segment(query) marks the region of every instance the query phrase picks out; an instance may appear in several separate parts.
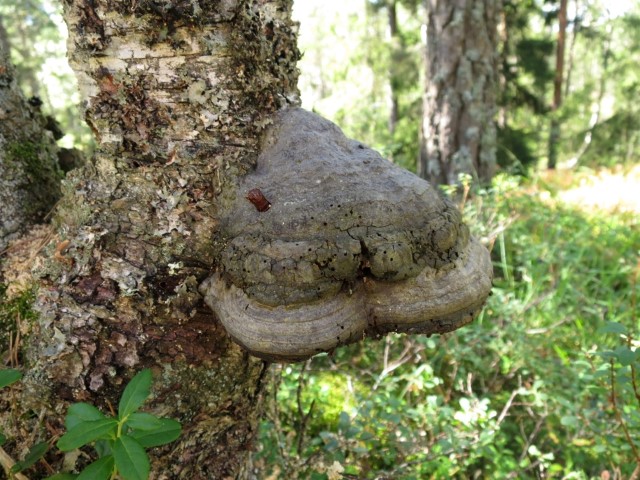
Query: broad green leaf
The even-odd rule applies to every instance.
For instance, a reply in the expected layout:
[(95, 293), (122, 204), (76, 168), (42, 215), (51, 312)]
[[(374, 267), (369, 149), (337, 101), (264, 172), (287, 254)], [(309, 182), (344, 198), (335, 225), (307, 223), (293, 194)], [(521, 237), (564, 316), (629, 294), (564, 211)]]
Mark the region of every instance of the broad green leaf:
[(13, 369), (0, 369), (0, 388), (5, 387), (17, 381), (22, 377), (22, 373), (20, 371)]
[(6, 441), (6, 437), (1, 431), (0, 433), (0, 446), (4, 444)]
[(604, 445), (596, 445), (593, 450), (595, 451), (593, 452), (600, 454), (604, 454), (606, 451), (607, 453), (607, 447)]
[(130, 436), (136, 439), (143, 447), (148, 448), (166, 444), (175, 440), (181, 435), (181, 427), (180, 423), (172, 419), (164, 418), (159, 419), (161, 426), (154, 430), (137, 430), (132, 432)]
[[(605, 360), (616, 359), (617, 359), (616, 353), (610, 350), (604, 350), (606, 351), (599, 352), (596, 354)], [(606, 368), (608, 369), (608, 365)]]
[(70, 430), (80, 423), (103, 419), (106, 418), (104, 414), (91, 404), (81, 402), (73, 404), (69, 407), (65, 421), (66, 430)]
[(607, 322), (600, 330), (601, 334), (602, 333), (627, 334), (627, 330), (626, 327), (622, 324), (618, 322)]
[(625, 346), (616, 348), (615, 355), (622, 366), (627, 366), (634, 362), (635, 358), (635, 352)]
[(119, 402), (118, 413), (120, 419), (123, 419), (138, 409), (142, 405), (149, 395), (152, 379), (151, 369), (144, 369), (133, 377), (125, 389)]
[(15, 463), (11, 470), (12, 473), (16, 473), (21, 472), (28, 468), (32, 466), (45, 455), (49, 448), (48, 442), (41, 442), (32, 446), (29, 451), (26, 455), (24, 459)]
[(563, 426), (576, 427), (578, 426), (580, 422), (578, 417), (568, 415), (561, 417), (561, 423)]
[(113, 447), (113, 454), (116, 466), (121, 477), (125, 480), (147, 480), (150, 470), (150, 466), (149, 459), (143, 446), (133, 438), (127, 435), (123, 435), (115, 440)]
[(351, 421), (350, 417), (346, 412), (342, 411), (339, 416), (338, 428), (342, 430), (347, 430), (350, 425)]
[(115, 435), (118, 423), (115, 419), (108, 418), (80, 423), (70, 430), (58, 440), (57, 445), (60, 450), (65, 451), (69, 451), (84, 445), (98, 439), (108, 438)]
[(109, 455), (97, 460), (86, 467), (77, 478), (77, 480), (108, 480), (111, 478), (114, 468), (115, 462), (113, 456)]
[(46, 477), (45, 480), (75, 480), (79, 477), (78, 476), (77, 474), (65, 473), (59, 473), (50, 477)]
[(145, 413), (135, 412), (130, 415), (127, 420), (126, 425), (133, 429), (140, 430), (156, 430), (162, 426), (161, 419), (151, 414)]
[(94, 447), (99, 457), (103, 457), (112, 454), (111, 444), (113, 443), (113, 440), (97, 440), (94, 445)]

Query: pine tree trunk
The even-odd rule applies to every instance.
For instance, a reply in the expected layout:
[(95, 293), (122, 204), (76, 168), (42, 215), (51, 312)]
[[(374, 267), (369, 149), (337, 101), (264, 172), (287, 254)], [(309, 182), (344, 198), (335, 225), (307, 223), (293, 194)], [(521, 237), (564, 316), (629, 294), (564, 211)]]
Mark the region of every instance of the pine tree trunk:
[(496, 107), (497, 49), (497, 26), (501, 0), (426, 0), (427, 16), (427, 69), (419, 167), (419, 175), (436, 184), (456, 184), (460, 173), (469, 174), (482, 181), (490, 181), (495, 169), (496, 131), (494, 117)]
[(550, 130), (548, 148), (548, 169), (555, 169), (557, 161), (557, 145), (560, 138), (560, 133), (561, 125), (556, 113), (562, 104), (562, 97), (564, 73), (564, 62), (565, 42), (567, 22), (567, 0), (560, 0), (558, 16), (558, 29), (556, 57), (556, 67), (554, 79), (554, 94), (551, 112)]
[[(389, 73), (390, 83), (390, 96), (389, 100), (390, 106), (390, 110), (388, 124), (388, 128), (391, 138), (394, 136), (399, 118), (399, 108), (397, 87), (394, 77), (393, 65)], [(391, 0), (386, 4), (388, 19), (389, 31), (389, 35), (394, 49), (403, 48), (397, 20), (397, 0)]]
[[(258, 154), (260, 135), (273, 112), (297, 102), (297, 53), (294, 25), (290, 18), (291, 0), (179, 0), (167, 3), (154, 0), (63, 0), (65, 18), (70, 31), (69, 56), (86, 103), (86, 119), (97, 137), (98, 149), (89, 165), (69, 178), (56, 217), (56, 240), (45, 248), (37, 266), (39, 320), (26, 333), (22, 355), (26, 371), (16, 407), (0, 416), (25, 419), (8, 431), (18, 439), (12, 452), (22, 452), (28, 441), (49, 436), (29, 411), (43, 416), (50, 431), (62, 433), (62, 419), (69, 402), (89, 401), (105, 411), (117, 402), (124, 385), (141, 368), (152, 368), (155, 382), (150, 411), (182, 421), (183, 435), (168, 447), (151, 450), (153, 479), (190, 479), (241, 478), (257, 427), (263, 378), (269, 365), (250, 356), (230, 341), (198, 292), (198, 284), (213, 271), (217, 207), (239, 176), (251, 170)], [(61, 456), (49, 458), (54, 466), (61, 466)]]

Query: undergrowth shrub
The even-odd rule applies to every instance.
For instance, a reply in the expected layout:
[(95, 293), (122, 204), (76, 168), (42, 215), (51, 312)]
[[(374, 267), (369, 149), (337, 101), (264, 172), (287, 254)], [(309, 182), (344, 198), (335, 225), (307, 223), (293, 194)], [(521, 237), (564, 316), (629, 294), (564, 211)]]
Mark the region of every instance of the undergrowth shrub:
[(547, 190), (513, 177), (501, 176), (490, 189), (478, 190), (466, 203), (464, 212), (477, 237), (491, 248), (495, 274), (493, 293), (476, 322), (451, 334), (435, 337), (392, 335), (380, 342), (370, 341), (338, 349), (332, 356), (320, 355), (301, 365), (277, 367), (272, 374), (266, 418), (261, 425), (259, 451), (253, 456), (256, 469), (273, 478), (311, 479), (366, 478), (420, 479), (429, 478), (599, 478), (604, 474), (629, 476), (640, 463), (635, 443), (640, 436), (640, 409), (636, 375), (638, 326), (636, 297), (640, 231), (634, 216), (582, 211), (562, 204)]

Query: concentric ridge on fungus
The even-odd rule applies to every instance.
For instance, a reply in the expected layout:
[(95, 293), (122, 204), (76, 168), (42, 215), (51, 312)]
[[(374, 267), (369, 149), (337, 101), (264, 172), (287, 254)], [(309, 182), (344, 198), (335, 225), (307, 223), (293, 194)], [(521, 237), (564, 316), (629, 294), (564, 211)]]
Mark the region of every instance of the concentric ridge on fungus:
[[(471, 321), (482, 306), (491, 288), (492, 268), (487, 250), (471, 237), (457, 209), (425, 181), (387, 161), (376, 152), (347, 137), (331, 122), (301, 109), (289, 109), (278, 113), (266, 136), (255, 170), (241, 179), (234, 199), (221, 214), (220, 234), (224, 245), (219, 260), (219, 270), (202, 284), (201, 291), (231, 337), (255, 355), (270, 360), (298, 361), (369, 335), (378, 336), (387, 332), (440, 333), (451, 331)], [(270, 205), (268, 209), (258, 208), (255, 198)]]

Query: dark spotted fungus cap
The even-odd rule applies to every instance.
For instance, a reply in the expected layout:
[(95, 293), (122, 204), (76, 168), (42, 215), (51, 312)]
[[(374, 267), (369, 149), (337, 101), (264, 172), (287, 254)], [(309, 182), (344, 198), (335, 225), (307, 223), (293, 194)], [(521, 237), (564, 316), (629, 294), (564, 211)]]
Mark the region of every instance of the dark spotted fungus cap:
[(378, 337), (389, 332), (423, 333), (427, 334), (449, 332), (470, 322), (482, 306), (491, 289), (492, 269), (488, 251), (470, 236), (457, 208), (424, 180), (382, 158), (376, 151), (346, 137), (335, 124), (299, 108), (280, 111), (266, 134), (256, 169), (241, 179), (233, 201), (225, 205), (220, 224), (221, 246), (217, 271), (201, 285), (201, 292), (231, 337), (255, 356), (274, 361), (299, 361), (369, 336)]

